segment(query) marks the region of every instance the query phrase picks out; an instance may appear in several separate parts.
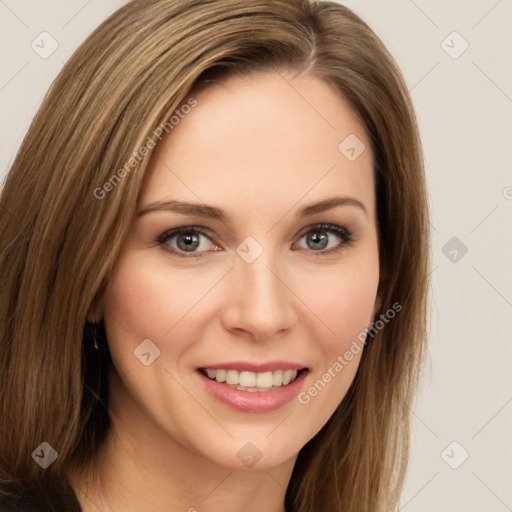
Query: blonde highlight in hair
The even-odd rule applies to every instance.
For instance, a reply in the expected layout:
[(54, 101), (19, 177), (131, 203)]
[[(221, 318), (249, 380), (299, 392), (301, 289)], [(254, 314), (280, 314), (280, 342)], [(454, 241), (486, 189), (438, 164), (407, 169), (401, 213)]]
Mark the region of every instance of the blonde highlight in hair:
[[(0, 386), (2, 390), (0, 436), (0, 481), (5, 488), (30, 489), (51, 510), (79, 510), (65, 474), (74, 464), (87, 467), (109, 429), (107, 371), (111, 362), (108, 352), (90, 353), (91, 332), (86, 320), (92, 304), (100, 298), (129, 229), (151, 150), (100, 200), (93, 191), (103, 186), (150, 138), (156, 145), (155, 128), (166, 123), (192, 92), (222, 79), (258, 72), (292, 70), (309, 73), (326, 81), (345, 97), (364, 124), (373, 145), (381, 267), (380, 291), (383, 312), (397, 302), (402, 308), (399, 314), (367, 343), (353, 384), (326, 426), (300, 451), (286, 494), (286, 512), (344, 511), (386, 512), (396, 508), (407, 466), (410, 409), (416, 389), (426, 336), (426, 310), (428, 255), (428, 214), (421, 145), (411, 100), (398, 67), (374, 32), (349, 9), (333, 2), (298, 0), (139, 0), (128, 3), (100, 25), (71, 57), (53, 83), (26, 136), (7, 177), (0, 200), (0, 266), (4, 275), (0, 299)], [(30, 459), (32, 450), (44, 440), (58, 451), (58, 459), (44, 471)]]

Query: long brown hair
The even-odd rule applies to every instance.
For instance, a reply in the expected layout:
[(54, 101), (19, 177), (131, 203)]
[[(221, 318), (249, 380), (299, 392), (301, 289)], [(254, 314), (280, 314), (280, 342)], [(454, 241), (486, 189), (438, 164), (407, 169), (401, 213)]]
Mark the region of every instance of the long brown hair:
[[(0, 266), (2, 274), (0, 297), (0, 414), (0, 481), (6, 488), (29, 489), (52, 510), (74, 510), (78, 508), (65, 474), (74, 464), (86, 465), (109, 430), (107, 374), (110, 363), (108, 349), (94, 354), (87, 312), (104, 288), (135, 213), (138, 192), (152, 151), (133, 161), (104, 198), (97, 192), (149, 140), (158, 142), (154, 129), (165, 124), (193, 89), (236, 74), (247, 74), (264, 70), (303, 70), (330, 83), (347, 99), (364, 124), (373, 146), (381, 267), (382, 312), (399, 303), (402, 311), (367, 343), (356, 377), (346, 397), (321, 431), (300, 452), (285, 496), (287, 512), (345, 511), (386, 512), (397, 507), (408, 457), (409, 417), (425, 341), (428, 252), (428, 215), (421, 147), (413, 108), (403, 79), (392, 57), (372, 30), (349, 9), (333, 2), (298, 0), (188, 0), (184, 1), (136, 0), (121, 8), (97, 28), (72, 56), (53, 83), (28, 132), (7, 177), (0, 200)], [(59, 452), (56, 461), (45, 470), (32, 460), (31, 453), (43, 441)]]

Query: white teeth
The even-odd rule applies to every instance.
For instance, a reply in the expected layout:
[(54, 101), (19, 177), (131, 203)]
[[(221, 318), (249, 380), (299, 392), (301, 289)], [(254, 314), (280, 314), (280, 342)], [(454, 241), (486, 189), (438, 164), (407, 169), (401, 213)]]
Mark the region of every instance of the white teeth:
[(276, 386), (281, 386), (283, 383), (283, 370), (279, 370), (274, 372), (273, 373), (273, 385)]
[(297, 370), (281, 370), (258, 373), (248, 371), (244, 371), (217, 369), (205, 369), (206, 373), (209, 378), (220, 383), (225, 383), (240, 390), (251, 391), (267, 391), (278, 387), (285, 386), (294, 381), (298, 374)]
[(297, 373), (295, 370), (285, 370), (283, 374), (283, 385), (285, 385), (289, 384), (291, 380), (295, 378)]
[(271, 388), (273, 384), (273, 373), (269, 371), (270, 372), (260, 373), (256, 374), (256, 387), (263, 388)]
[(241, 371), (239, 375), (239, 382), (238, 382), (241, 386), (248, 387), (255, 387), (256, 385), (256, 374), (252, 372), (245, 371)]
[(236, 370), (228, 370), (226, 374), (226, 383), (229, 384), (235, 385), (239, 384), (239, 372)]

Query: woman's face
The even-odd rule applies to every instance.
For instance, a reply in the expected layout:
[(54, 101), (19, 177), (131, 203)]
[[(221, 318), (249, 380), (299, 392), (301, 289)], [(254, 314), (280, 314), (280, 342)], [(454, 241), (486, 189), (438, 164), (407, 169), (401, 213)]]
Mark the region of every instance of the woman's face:
[(345, 395), (355, 375), (361, 356), (361, 333), (371, 324), (376, 306), (379, 266), (374, 184), (370, 142), (362, 124), (354, 116), (346, 101), (323, 81), (306, 74), (262, 73), (213, 85), (188, 99), (191, 107), (181, 109), (170, 133), (158, 143), (144, 182), (135, 219), (104, 296), (103, 313), (116, 373), (111, 385), (111, 405), (125, 424), (123, 428), (151, 434), (149, 441), (158, 440), (159, 451), (176, 446), (226, 468), (271, 468), (292, 458), (321, 429)]

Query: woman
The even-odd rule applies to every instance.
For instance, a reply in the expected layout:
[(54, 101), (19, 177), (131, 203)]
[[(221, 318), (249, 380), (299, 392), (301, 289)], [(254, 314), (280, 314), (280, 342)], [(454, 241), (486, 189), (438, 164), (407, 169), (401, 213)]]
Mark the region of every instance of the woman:
[(130, 2), (105, 21), (73, 55), (51, 87), (8, 174), (0, 201), (1, 332), (1, 484), (5, 509), (112, 511), (150, 510), (387, 511), (396, 508), (407, 462), (409, 416), (425, 339), (428, 240), (426, 195), (420, 143), (413, 108), (400, 72), (376, 35), (351, 10), (331, 2), (244, 0), (182, 1), (143, 0)]

